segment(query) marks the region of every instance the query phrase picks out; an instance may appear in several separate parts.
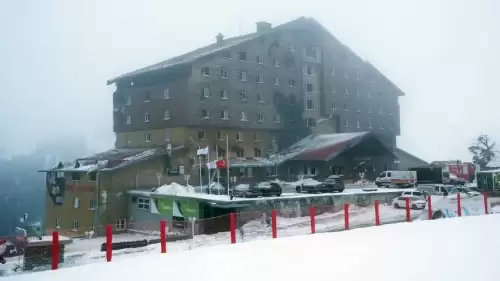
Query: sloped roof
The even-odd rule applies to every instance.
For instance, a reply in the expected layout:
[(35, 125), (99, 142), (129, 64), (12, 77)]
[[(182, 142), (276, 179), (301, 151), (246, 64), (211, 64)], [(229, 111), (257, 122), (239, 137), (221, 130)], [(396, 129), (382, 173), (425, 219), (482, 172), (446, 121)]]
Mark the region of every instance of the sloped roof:
[(270, 161), (271, 160), (278, 164), (288, 161), (293, 160), (329, 161), (348, 149), (355, 146), (368, 137), (374, 137), (376, 136), (369, 132), (359, 132), (357, 133), (320, 134), (313, 134), (297, 142), (288, 148), (274, 155), (270, 156)]
[(179, 56), (174, 57), (152, 65), (130, 72), (108, 80), (107, 83), (109, 85), (114, 83), (121, 79), (128, 78), (138, 75), (157, 70), (164, 69), (179, 65), (192, 63), (197, 60), (220, 51), (226, 50), (249, 41), (274, 32), (278, 32), (287, 29), (291, 29), (302, 24), (307, 24), (312, 25), (313, 28), (317, 28), (341, 44), (345, 51), (358, 58), (379, 75), (386, 81), (394, 87), (400, 96), (404, 96), (405, 94), (375, 67), (367, 61), (362, 59), (348, 47), (342, 43), (331, 33), (326, 28), (313, 18), (307, 17), (301, 17), (296, 19), (272, 28), (269, 31), (256, 33), (252, 33), (240, 36), (225, 39), (219, 44), (215, 43), (194, 50)]
[(401, 155), (405, 155), (405, 156), (413, 159), (417, 162), (420, 162), (419, 166), (420, 165), (425, 165), (429, 164), (428, 162), (404, 150), (400, 148), (395, 148), (394, 152), (398, 158), (402, 158)]
[[(143, 149), (113, 149), (86, 157), (77, 159), (75, 161), (67, 162), (60, 162), (55, 168), (44, 170), (40, 170), (40, 172), (90, 172), (99, 170), (100, 171), (111, 171), (136, 163), (150, 159), (154, 157), (167, 154), (165, 148), (145, 148)], [(172, 150), (176, 150), (183, 147), (177, 147)]]

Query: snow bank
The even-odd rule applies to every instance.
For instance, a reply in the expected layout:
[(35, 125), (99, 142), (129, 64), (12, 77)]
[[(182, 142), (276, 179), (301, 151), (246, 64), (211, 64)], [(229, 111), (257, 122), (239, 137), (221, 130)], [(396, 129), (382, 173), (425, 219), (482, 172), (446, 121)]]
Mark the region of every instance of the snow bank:
[(193, 187), (191, 186), (184, 186), (179, 184), (175, 182), (173, 182), (170, 184), (164, 185), (156, 189), (155, 192), (156, 194), (167, 195), (186, 196), (195, 195), (196, 193)]
[[(57, 281), (61, 280), (86, 281), (91, 275), (93, 280), (131, 280), (135, 279), (152, 280), (162, 276), (167, 276), (171, 279), (218, 281), (234, 280), (236, 275), (242, 281), (255, 279), (255, 274), (241, 274), (252, 271), (265, 280), (329, 280), (372, 281), (388, 281), (397, 280), (418, 281), (469, 280), (496, 281), (500, 275), (500, 267), (494, 265), (499, 256), (496, 250), (500, 248), (500, 215), (457, 218), (407, 224), (403, 223), (341, 232), (252, 242), (233, 245), (223, 245), (164, 255), (157, 252), (106, 263), (105, 262), (53, 271), (5, 277), (8, 281)], [(406, 245), (410, 241), (417, 241), (423, 250), (413, 251), (397, 245)], [(214, 266), (213, 260), (222, 261), (223, 266)], [(471, 237), (482, 237), (470, 243), (462, 243), (471, 240)], [(447, 237), (445, 243), (435, 237)], [(414, 265), (414, 269), (408, 272), (408, 265)], [(459, 266), (462, 261), (466, 261), (467, 266)]]

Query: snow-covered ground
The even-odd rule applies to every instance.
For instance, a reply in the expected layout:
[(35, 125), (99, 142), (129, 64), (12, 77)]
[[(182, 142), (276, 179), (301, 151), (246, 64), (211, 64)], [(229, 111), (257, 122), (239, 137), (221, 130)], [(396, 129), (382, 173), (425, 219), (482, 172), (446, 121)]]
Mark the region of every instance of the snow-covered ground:
[(11, 276), (4, 279), (11, 281), (26, 281), (93, 280), (132, 280), (136, 279), (149, 280), (164, 278), (178, 280), (245, 280), (311, 280), (390, 281), (394, 280), (419, 281), (464, 281), (469, 280), (496, 281), (500, 276), (500, 267), (495, 265), (499, 257), (500, 239), (500, 215), (490, 215), (387, 225), (376, 227), (357, 229), (345, 232), (310, 235), (267, 241), (257, 241), (232, 245), (222, 245), (163, 255), (154, 252), (138, 256), (130, 256), (115, 260), (108, 264), (104, 262), (61, 270)]
[[(101, 244), (105, 242), (105, 237), (97, 237), (91, 239), (83, 238), (74, 240), (72, 244), (67, 245), (65, 251), (65, 261), (62, 267), (67, 267), (105, 261), (105, 252), (100, 251)], [(167, 243), (168, 252), (176, 252), (190, 250), (196, 248), (230, 243), (230, 235), (227, 231), (211, 235), (196, 235), (194, 239), (185, 240)], [(310, 217), (304, 217), (288, 218), (278, 217), (278, 237), (285, 237), (310, 234)], [(242, 227), (244, 235), (237, 231), (237, 237), (238, 243), (260, 240), (272, 239), (271, 229), (262, 218), (247, 223)], [(327, 232), (344, 230), (344, 211), (333, 213), (325, 213), (316, 215), (316, 232)], [(350, 228), (364, 227), (375, 224), (375, 214), (373, 206), (365, 207), (351, 206), (349, 211), (350, 215)], [(395, 209), (391, 206), (385, 205), (380, 205), (380, 216), (382, 224), (388, 223), (401, 222), (405, 220), (406, 213), (404, 209)], [(139, 248), (113, 251), (113, 258), (118, 259), (139, 253), (150, 252), (160, 253), (160, 244)], [(134, 234), (113, 235), (113, 242), (130, 241), (160, 238), (156, 235)], [(0, 276), (16, 273), (11, 270), (23, 262), (18, 257), (9, 259), (4, 271), (0, 268)], [(411, 210), (412, 219), (417, 218), (422, 211)], [(46, 270), (46, 267), (39, 270)]]

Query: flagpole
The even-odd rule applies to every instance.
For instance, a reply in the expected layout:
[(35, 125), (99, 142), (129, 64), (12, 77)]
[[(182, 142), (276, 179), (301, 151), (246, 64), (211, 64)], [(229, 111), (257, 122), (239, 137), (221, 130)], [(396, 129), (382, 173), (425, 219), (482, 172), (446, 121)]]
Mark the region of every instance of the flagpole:
[(207, 164), (208, 176), (208, 189), (210, 195), (211, 193), (211, 171), (210, 166), (209, 162), (210, 164), (209, 150), (210, 150), (208, 145), (207, 148), (207, 162), (208, 166)]
[[(219, 168), (217, 167), (217, 163), (219, 159), (218, 146), (218, 144), (216, 144), (216, 171), (217, 177), (218, 189), (220, 185), (220, 179)], [(218, 191), (218, 195), (220, 195), (220, 191), (221, 190), (217, 189)]]
[(202, 169), (201, 154), (199, 154), (200, 147), (199, 145), (197, 153), (199, 158), (199, 172), (200, 180), (199, 178), (200, 182), (200, 193), (203, 193), (202, 188)]
[(228, 134), (226, 134), (226, 161), (227, 175), (227, 182), (228, 186), (227, 190), (228, 194), (227, 194), (229, 197), (230, 189), (230, 177), (229, 160), (229, 141)]

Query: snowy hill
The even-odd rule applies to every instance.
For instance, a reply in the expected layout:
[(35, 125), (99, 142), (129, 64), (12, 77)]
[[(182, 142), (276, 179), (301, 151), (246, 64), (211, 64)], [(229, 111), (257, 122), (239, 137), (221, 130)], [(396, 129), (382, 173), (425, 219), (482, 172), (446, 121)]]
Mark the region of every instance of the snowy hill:
[(500, 267), (496, 266), (496, 262), (500, 256), (497, 251), (500, 247), (500, 215), (481, 216), (397, 224), (359, 229), (337, 233), (329, 233), (251, 242), (233, 245), (222, 245), (163, 255), (156, 253), (137, 255), (109, 263), (87, 265), (52, 271), (6, 277), (2, 280), (16, 281), (33, 280), (44, 281), (91, 280), (150, 280), (159, 279), (220, 281), (229, 280), (311, 280), (388, 281), (392, 280), (421, 281), (451, 281), (474, 280), (488, 281), (499, 280), (500, 274)]

